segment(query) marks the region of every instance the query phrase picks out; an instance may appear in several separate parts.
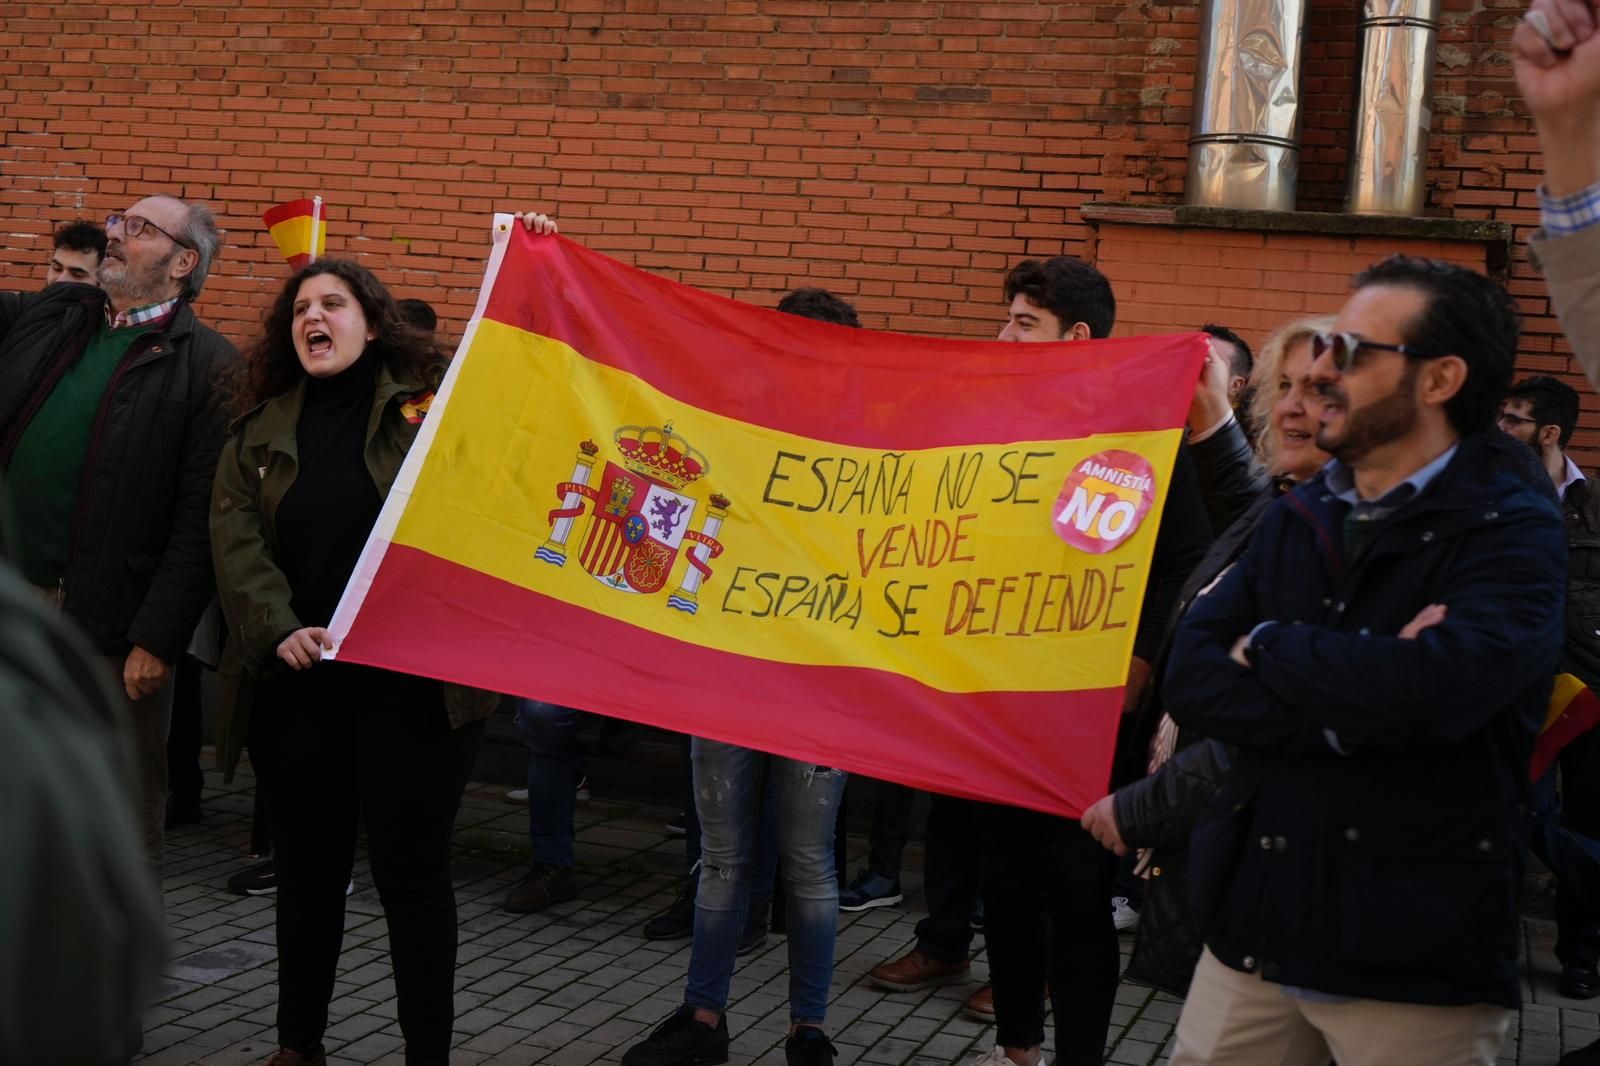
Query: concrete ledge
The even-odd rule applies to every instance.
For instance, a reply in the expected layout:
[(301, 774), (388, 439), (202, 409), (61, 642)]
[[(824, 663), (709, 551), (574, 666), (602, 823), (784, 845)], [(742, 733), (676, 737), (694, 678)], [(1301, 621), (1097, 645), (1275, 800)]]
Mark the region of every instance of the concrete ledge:
[(1497, 277), (1506, 277), (1511, 259), (1513, 232), (1509, 224), (1486, 220), (1425, 217), (1360, 215), (1319, 212), (1282, 212), (1183, 205), (1160, 205), (1096, 202), (1081, 205), (1080, 212), (1084, 220), (1094, 228), (1106, 223), (1181, 228), (1201, 228), (1316, 235), (1334, 238), (1395, 238), (1466, 242), (1485, 245), (1488, 270)]

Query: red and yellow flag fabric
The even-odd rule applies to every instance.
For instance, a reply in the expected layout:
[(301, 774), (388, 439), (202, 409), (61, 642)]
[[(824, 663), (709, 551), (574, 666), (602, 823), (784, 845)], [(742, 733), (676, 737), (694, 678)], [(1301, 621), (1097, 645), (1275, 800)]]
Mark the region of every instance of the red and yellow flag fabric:
[(316, 196), (276, 205), (264, 212), (262, 217), (280, 251), (295, 271), (323, 255), (325, 246), (326, 230), (322, 197)]
[(1572, 674), (1560, 674), (1556, 678), (1544, 723), (1536, 740), (1530, 767), (1530, 781), (1538, 782), (1553, 765), (1561, 751), (1570, 743), (1600, 724), (1600, 698), (1582, 681)]
[(559, 703), (947, 793), (1075, 816), (1105, 792), (1135, 627), (1182, 423), (1207, 344), (1199, 333), (1049, 346), (944, 340), (848, 329), (712, 296), (619, 264), (562, 238), (531, 235), (503, 218), (476, 312), (332, 623), (337, 657)]

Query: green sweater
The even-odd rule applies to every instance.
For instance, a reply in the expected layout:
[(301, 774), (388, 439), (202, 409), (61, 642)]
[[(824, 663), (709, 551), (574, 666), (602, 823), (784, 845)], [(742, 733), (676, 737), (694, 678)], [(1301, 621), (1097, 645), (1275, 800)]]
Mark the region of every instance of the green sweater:
[(25, 578), (34, 585), (55, 587), (65, 573), (74, 516), (95, 417), (116, 368), (134, 341), (151, 327), (147, 323), (118, 329), (102, 324), (80, 358), (59, 381), (29, 423), (17, 445), (4, 479), (18, 533), (17, 557)]

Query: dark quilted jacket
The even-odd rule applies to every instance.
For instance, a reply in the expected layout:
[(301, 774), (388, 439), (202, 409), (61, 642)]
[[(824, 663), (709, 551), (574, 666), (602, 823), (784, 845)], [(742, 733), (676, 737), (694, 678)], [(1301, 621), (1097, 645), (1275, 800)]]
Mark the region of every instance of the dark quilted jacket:
[[(95, 422), (78, 503), (63, 589), (65, 612), (85, 630), (103, 654), (122, 656), (135, 644), (171, 663), (183, 652), (214, 590), (207, 521), (212, 480), (226, 427), (217, 387), (219, 372), (237, 355), (232, 344), (199, 322), (185, 303), (161, 331), (142, 334), (119, 364)], [(58, 283), (36, 294), (0, 293), (0, 464), (7, 463), (28, 422), (59, 376), (82, 354), (104, 314), (106, 296), (94, 286)]]

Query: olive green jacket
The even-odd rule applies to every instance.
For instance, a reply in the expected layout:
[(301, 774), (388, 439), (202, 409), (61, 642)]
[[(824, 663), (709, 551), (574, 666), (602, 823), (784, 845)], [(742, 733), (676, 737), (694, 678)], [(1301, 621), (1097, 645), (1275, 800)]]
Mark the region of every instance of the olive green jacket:
[[(217, 740), (217, 760), (229, 780), (247, 739), (254, 683), (285, 668), (275, 653), (285, 635), (306, 625), (292, 612), (288, 581), (276, 563), (276, 511), (298, 474), (296, 428), (304, 400), (304, 381), (293, 390), (267, 401), (234, 422), (220, 458), (214, 484), (210, 518), (212, 550), (219, 595), (229, 630), (220, 670), (222, 701)], [(414, 382), (399, 382), (380, 364), (366, 438), (365, 463), (381, 498), (386, 498), (419, 427), (427, 393)], [(452, 728), (487, 717), (499, 700), (496, 695), (449, 684), (442, 686)]]

